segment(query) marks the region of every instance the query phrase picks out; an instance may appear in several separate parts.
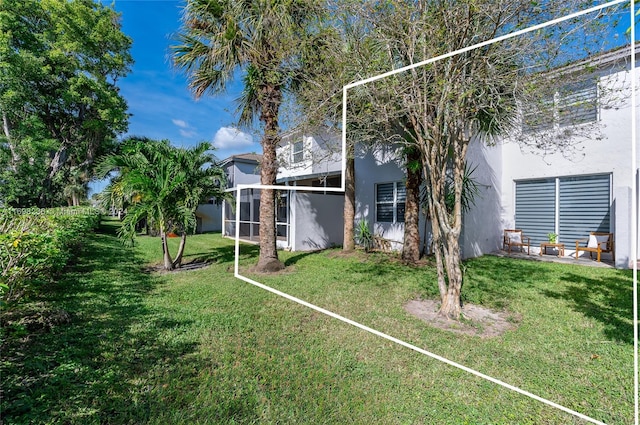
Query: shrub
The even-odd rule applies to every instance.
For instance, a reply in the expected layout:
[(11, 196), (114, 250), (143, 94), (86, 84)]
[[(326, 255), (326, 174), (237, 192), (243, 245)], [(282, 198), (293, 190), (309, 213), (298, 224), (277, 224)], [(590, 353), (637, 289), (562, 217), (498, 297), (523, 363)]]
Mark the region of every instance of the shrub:
[(0, 296), (3, 303), (15, 302), (28, 292), (35, 290), (61, 272), (84, 237), (99, 224), (99, 214), (91, 209), (79, 209), (62, 208), (58, 209), (0, 209)]
[(360, 220), (357, 225), (355, 239), (358, 244), (364, 247), (365, 251), (368, 251), (372, 249), (374, 244), (374, 237), (369, 227), (367, 220)]

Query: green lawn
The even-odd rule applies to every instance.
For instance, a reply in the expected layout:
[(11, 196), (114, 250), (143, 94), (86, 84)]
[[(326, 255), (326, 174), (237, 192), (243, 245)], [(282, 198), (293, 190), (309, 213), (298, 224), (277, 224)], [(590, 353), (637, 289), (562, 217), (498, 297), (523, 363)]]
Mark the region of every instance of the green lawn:
[[(66, 276), (43, 297), (24, 307), (46, 311), (66, 310), (71, 316), (70, 323), (54, 324), (50, 331), (12, 326), (3, 332), (2, 361), (2, 423), (153, 424), (319, 423), (328, 424), (552, 424), (583, 423), (559, 411), (276, 296), (233, 277), (233, 243), (215, 234), (199, 235), (188, 239), (186, 261), (197, 259), (214, 262), (204, 269), (167, 274), (144, 271), (161, 260), (159, 239), (142, 237), (135, 248), (125, 248), (110, 234), (98, 234)], [(492, 339), (458, 335), (429, 327), (403, 310), (402, 303), (417, 297), (436, 297), (435, 273), (429, 268), (409, 268), (381, 254), (342, 256), (337, 249), (314, 253), (281, 252), (288, 271), (273, 277), (255, 276), (246, 271), (257, 255), (257, 247), (243, 245), (241, 269), (256, 280), (611, 424), (629, 424), (633, 417), (633, 381), (632, 285), (631, 272), (516, 260), (487, 256), (466, 263), (465, 301), (506, 310), (518, 318), (518, 329)]]

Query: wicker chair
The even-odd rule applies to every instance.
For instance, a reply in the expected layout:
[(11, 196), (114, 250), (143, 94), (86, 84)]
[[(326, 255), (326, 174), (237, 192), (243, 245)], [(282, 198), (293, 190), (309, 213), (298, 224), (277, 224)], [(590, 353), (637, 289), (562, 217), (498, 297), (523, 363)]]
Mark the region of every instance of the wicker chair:
[(510, 256), (512, 247), (519, 247), (523, 252), (525, 245), (527, 248), (527, 254), (530, 255), (530, 238), (523, 235), (523, 231), (520, 229), (505, 229), (503, 237), (503, 250), (507, 250)]
[[(601, 253), (610, 253), (612, 257), (612, 261), (615, 262), (614, 239), (613, 233), (599, 232), (590, 232), (590, 235), (588, 239), (584, 239), (576, 240), (576, 244), (575, 259), (577, 260), (579, 256), (579, 252), (582, 251), (589, 252), (591, 260), (593, 258), (593, 253), (597, 253), (597, 261), (601, 263)], [(580, 244), (585, 242), (587, 242), (586, 246)]]

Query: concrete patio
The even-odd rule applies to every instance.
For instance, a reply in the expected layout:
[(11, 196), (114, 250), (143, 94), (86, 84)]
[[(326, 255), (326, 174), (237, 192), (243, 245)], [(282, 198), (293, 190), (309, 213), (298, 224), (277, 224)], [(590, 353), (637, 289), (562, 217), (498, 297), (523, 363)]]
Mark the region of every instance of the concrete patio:
[(606, 255), (599, 263), (594, 258), (593, 260), (587, 255), (580, 256), (577, 261), (573, 255), (573, 253), (560, 257), (553, 254), (541, 255), (533, 252), (529, 255), (525, 252), (512, 251), (511, 254), (505, 251), (500, 250), (491, 253), (491, 255), (502, 257), (506, 257), (533, 261), (550, 262), (578, 265), (591, 267), (610, 268), (615, 268), (610, 256)]

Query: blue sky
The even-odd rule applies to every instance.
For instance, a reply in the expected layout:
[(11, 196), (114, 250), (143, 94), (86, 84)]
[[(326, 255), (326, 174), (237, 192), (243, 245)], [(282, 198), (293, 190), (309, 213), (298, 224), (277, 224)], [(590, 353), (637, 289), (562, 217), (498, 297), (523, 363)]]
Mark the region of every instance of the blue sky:
[[(129, 75), (118, 82), (122, 94), (128, 102), (130, 116), (128, 135), (136, 135), (159, 139), (169, 139), (175, 146), (190, 146), (202, 141), (212, 142), (217, 149), (216, 154), (220, 160), (234, 154), (248, 152), (261, 152), (259, 141), (260, 135), (239, 131), (234, 125), (235, 99), (240, 95), (241, 87), (240, 82), (232, 82), (225, 93), (214, 96), (207, 95), (197, 101), (189, 90), (186, 76), (172, 66), (170, 59), (170, 46), (176, 43), (174, 36), (179, 31), (183, 0), (112, 0), (102, 0), (106, 4), (112, 4), (121, 15), (122, 31), (134, 40), (131, 51), (135, 62)], [(102, 190), (106, 182), (96, 182), (91, 185), (92, 192)]]
[(121, 15), (123, 32), (133, 39), (131, 52), (135, 61), (130, 74), (119, 82), (121, 92), (128, 102), (131, 115), (128, 134), (145, 136), (157, 139), (169, 139), (174, 145), (189, 146), (203, 140), (213, 142), (218, 149), (217, 156), (223, 158), (235, 153), (260, 151), (257, 137), (233, 130), (235, 103), (240, 91), (240, 84), (230, 84), (228, 92), (214, 96), (207, 96), (196, 101), (189, 90), (185, 75), (173, 67), (170, 60), (170, 46), (177, 43), (172, 39), (180, 27), (182, 1), (174, 0), (145, 1), (141, 0), (115, 0), (115, 8)]
[[(235, 99), (240, 95), (241, 87), (238, 81), (230, 84), (227, 92), (214, 96), (208, 95), (196, 100), (189, 90), (186, 76), (179, 70), (173, 67), (170, 60), (170, 46), (176, 43), (174, 36), (179, 29), (183, 0), (114, 0), (115, 9), (121, 14), (122, 31), (133, 39), (131, 53), (135, 62), (129, 74), (117, 83), (128, 104), (130, 116), (128, 135), (146, 136), (155, 139), (167, 139), (177, 146), (191, 146), (201, 141), (212, 142), (217, 149), (215, 153), (221, 160), (233, 154), (248, 152), (260, 152), (259, 135), (243, 132), (234, 127)], [(92, 183), (92, 191), (100, 191), (105, 182)]]

